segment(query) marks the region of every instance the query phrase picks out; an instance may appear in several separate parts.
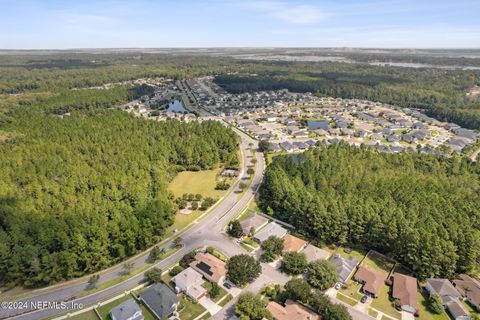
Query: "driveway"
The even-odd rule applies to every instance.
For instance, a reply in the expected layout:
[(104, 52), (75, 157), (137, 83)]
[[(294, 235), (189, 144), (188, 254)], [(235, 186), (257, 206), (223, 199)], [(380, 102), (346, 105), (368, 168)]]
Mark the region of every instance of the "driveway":
[(401, 319), (404, 320), (415, 320), (415, 318), (413, 314), (405, 311), (401, 311)]
[(211, 315), (214, 315), (222, 309), (223, 308), (219, 306), (214, 302), (207, 297), (204, 297), (200, 299), (199, 302)]

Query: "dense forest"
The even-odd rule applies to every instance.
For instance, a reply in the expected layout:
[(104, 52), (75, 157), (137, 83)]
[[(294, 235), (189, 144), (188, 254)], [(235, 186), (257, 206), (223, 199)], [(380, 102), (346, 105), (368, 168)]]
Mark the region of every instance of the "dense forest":
[(419, 69), (395, 67), (383, 67), (366, 65), (342, 63), (328, 63), (271, 63), (278, 66), (277, 70), (261, 71), (254, 74), (243, 73), (218, 75), (215, 79), (216, 83), (231, 93), (237, 93), (267, 90), (276, 90), (285, 88), (295, 92), (312, 92), (320, 96), (328, 96), (346, 98), (357, 98), (383, 102), (400, 106), (424, 109), (427, 114), (438, 119), (456, 123), (462, 126), (473, 129), (480, 129), (480, 99), (474, 99), (466, 96), (465, 90), (480, 83), (480, 71), (447, 70), (439, 69)]
[(342, 143), (309, 151), (297, 156), (277, 156), (267, 169), (264, 183), (261, 188), (261, 207), (276, 217), (296, 226), (297, 230), (311, 238), (328, 243), (336, 242), (374, 249), (390, 255), (414, 270), (422, 278), (434, 276), (449, 277), (458, 272), (471, 272), (477, 270), (480, 257), (480, 166), (462, 157), (445, 158), (412, 153), (394, 155), (381, 153), (367, 147), (355, 148)]
[(59, 88), (46, 92), (40, 92), (32, 99), (10, 99), (0, 116), (0, 284), (19, 284), (29, 287), (36, 287), (79, 276), (102, 269), (154, 244), (163, 236), (167, 227), (172, 224), (176, 210), (173, 198), (167, 190), (167, 183), (178, 171), (208, 169), (219, 165), (238, 166), (237, 137), (231, 130), (216, 122), (210, 121), (186, 124), (174, 120), (160, 123), (136, 118), (125, 112), (109, 108), (139, 94), (149, 93), (142, 89), (122, 86), (107, 90), (71, 90)]

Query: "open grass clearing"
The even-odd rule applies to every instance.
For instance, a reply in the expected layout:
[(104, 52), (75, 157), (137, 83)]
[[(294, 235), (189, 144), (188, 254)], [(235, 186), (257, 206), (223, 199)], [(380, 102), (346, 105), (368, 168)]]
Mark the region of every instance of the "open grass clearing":
[(367, 266), (372, 268), (383, 273), (385, 277), (386, 278), (394, 266), (394, 262), (391, 261), (387, 258), (373, 251), (370, 251), (363, 261), (362, 264), (363, 266)]
[(376, 318), (378, 316), (378, 312), (370, 308), (369, 307), (368, 313), (371, 317)]
[(366, 251), (360, 249), (346, 248), (342, 247), (338, 247), (335, 252), (336, 253), (343, 257), (347, 259), (351, 256), (354, 256), (360, 261), (365, 257), (366, 253)]
[(170, 183), (168, 188), (176, 197), (180, 197), (184, 194), (200, 194), (205, 197), (219, 198), (225, 194), (226, 190), (214, 190), (217, 183), (217, 175), (221, 172), (219, 168), (216, 169), (199, 171), (185, 171), (178, 173)]

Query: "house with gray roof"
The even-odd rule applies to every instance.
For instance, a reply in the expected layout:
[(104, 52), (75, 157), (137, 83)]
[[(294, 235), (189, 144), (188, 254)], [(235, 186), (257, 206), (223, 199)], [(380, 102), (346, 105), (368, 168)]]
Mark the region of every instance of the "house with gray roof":
[(302, 252), (303, 253), (305, 254), (308, 263), (318, 260), (327, 260), (330, 255), (330, 253), (329, 252), (314, 246), (310, 244), (308, 244)]
[(168, 286), (163, 283), (156, 283), (146, 289), (139, 294), (141, 300), (147, 307), (147, 308), (159, 318), (169, 317), (177, 310), (177, 306), (179, 302), (179, 298), (177, 296)]
[(447, 312), (451, 315), (453, 319), (458, 320), (466, 320), (470, 319), (470, 314), (459, 300), (463, 298), (462, 297), (459, 291), (455, 287), (448, 279), (443, 279), (431, 278), (426, 280), (426, 284), (424, 288), (428, 293), (430, 295), (437, 294), (441, 297), (443, 305)]
[(253, 227), (254, 232), (260, 229), (267, 224), (268, 224), (269, 220), (255, 212), (240, 222), (240, 224), (242, 227), (243, 233), (246, 235), (250, 234), (250, 232)]
[(279, 238), (283, 238), (287, 233), (287, 230), (275, 222), (271, 222), (257, 233), (255, 234), (253, 238), (256, 242), (260, 243), (267, 239), (267, 238), (271, 236), (275, 236)]
[(139, 305), (132, 298), (126, 301), (115, 307), (110, 310), (109, 315), (112, 320), (144, 320), (142, 312)]
[(350, 257), (346, 259), (340, 255), (339, 254), (335, 254), (330, 261), (331, 263), (335, 265), (337, 272), (338, 273), (340, 282), (345, 283), (348, 279), (356, 267), (358, 265), (359, 261), (355, 256), (350, 256)]

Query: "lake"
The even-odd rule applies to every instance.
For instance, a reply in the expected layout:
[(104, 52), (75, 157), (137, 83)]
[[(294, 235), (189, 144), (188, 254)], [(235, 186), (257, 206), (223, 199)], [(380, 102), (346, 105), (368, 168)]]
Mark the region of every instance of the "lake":
[(185, 108), (183, 104), (180, 100), (175, 100), (169, 104), (167, 109), (166, 110), (167, 112), (171, 112), (184, 113), (188, 112)]
[(310, 130), (315, 130), (319, 129), (328, 130), (329, 128), (329, 121), (325, 120), (308, 120), (307, 122), (309, 131)]

